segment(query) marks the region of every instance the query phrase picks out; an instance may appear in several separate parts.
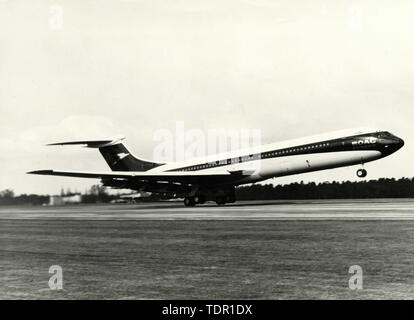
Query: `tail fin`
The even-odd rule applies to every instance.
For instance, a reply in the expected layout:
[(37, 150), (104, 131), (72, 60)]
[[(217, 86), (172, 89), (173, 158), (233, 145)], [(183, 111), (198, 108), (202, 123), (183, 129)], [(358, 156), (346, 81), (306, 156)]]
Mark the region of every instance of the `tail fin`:
[(56, 143), (48, 144), (49, 146), (56, 145), (83, 145), (89, 148), (98, 148), (100, 152), (106, 161), (110, 168), (114, 171), (146, 171), (156, 167), (162, 165), (162, 163), (158, 163), (142, 160), (135, 157), (131, 154), (128, 150), (121, 142), (126, 137), (120, 136), (111, 139), (95, 140), (76, 141)]

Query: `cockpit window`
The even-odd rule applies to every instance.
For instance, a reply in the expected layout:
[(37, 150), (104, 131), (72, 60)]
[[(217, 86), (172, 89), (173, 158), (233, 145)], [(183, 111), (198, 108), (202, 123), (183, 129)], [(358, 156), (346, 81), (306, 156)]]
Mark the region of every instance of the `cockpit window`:
[(381, 138), (389, 138), (394, 136), (390, 133), (386, 131), (382, 132), (381, 132), (378, 137)]

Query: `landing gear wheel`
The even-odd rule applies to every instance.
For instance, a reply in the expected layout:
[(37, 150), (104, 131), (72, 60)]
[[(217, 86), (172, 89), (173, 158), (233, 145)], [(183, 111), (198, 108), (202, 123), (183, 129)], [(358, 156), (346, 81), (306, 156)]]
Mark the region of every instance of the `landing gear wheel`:
[(217, 196), (215, 201), (217, 205), (224, 205), (226, 202), (226, 198), (221, 196)]
[(204, 204), (206, 200), (204, 195), (196, 195), (194, 198), (194, 202), (197, 204)]
[(227, 196), (226, 197), (226, 203), (232, 203), (236, 202), (236, 199), (234, 195), (229, 195)]
[(357, 176), (361, 178), (363, 178), (367, 176), (367, 171), (364, 169), (358, 169), (357, 172)]
[(188, 207), (194, 207), (196, 203), (197, 202), (195, 202), (193, 197), (185, 197), (184, 200), (184, 205)]

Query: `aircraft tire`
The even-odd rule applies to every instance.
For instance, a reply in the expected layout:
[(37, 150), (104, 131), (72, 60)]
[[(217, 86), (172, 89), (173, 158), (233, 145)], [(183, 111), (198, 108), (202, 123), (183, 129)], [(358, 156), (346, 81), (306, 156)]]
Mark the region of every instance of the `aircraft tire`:
[(203, 204), (207, 201), (206, 200), (204, 195), (196, 195), (194, 198), (195, 203), (198, 204)]
[(217, 205), (224, 205), (226, 202), (226, 197), (218, 196), (215, 201)]
[(185, 197), (184, 200), (184, 205), (187, 207), (193, 207), (197, 204), (196, 203), (194, 199), (194, 197)]
[(363, 178), (367, 176), (367, 171), (364, 169), (358, 169), (357, 172), (357, 176), (361, 178)]
[(232, 203), (236, 202), (236, 199), (234, 195), (229, 195), (227, 196), (226, 197), (226, 203)]

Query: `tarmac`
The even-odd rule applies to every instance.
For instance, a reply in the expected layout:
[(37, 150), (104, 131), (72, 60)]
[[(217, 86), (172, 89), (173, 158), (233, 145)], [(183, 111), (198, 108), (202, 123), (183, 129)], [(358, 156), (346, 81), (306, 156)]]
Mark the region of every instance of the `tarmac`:
[[(409, 199), (362, 200), (274, 201), (238, 202), (232, 205), (219, 206), (208, 204), (192, 208), (184, 207), (181, 202), (101, 205), (77, 205), (57, 207), (0, 207), (0, 299), (414, 299), (414, 199)], [(63, 289), (51, 290), (48, 283), (51, 276), (48, 269), (52, 266), (61, 266), (63, 274)], [(363, 288), (353, 290), (349, 285), (353, 273), (349, 271), (352, 266), (359, 266), (363, 273)]]
[(141, 203), (137, 204), (88, 205), (21, 207), (0, 207), (0, 219), (50, 219), (54, 218), (77, 219), (124, 220), (173, 220), (177, 219), (194, 220), (289, 220), (327, 220), (331, 219), (372, 220), (414, 220), (414, 201), (410, 199), (365, 199), (363, 200), (333, 200), (245, 201), (220, 206), (210, 203), (193, 207), (186, 207), (180, 202)]

